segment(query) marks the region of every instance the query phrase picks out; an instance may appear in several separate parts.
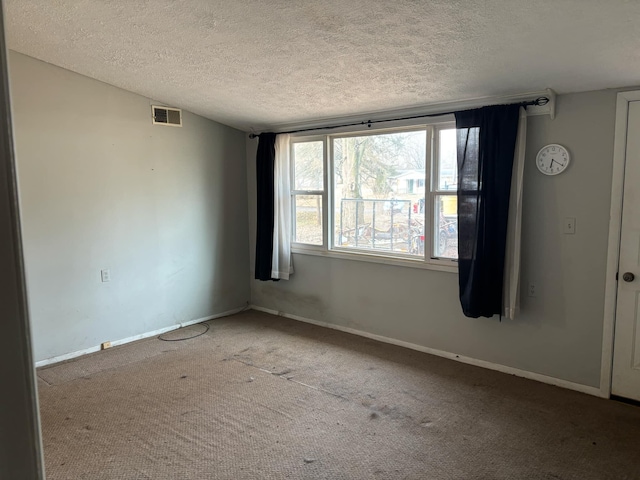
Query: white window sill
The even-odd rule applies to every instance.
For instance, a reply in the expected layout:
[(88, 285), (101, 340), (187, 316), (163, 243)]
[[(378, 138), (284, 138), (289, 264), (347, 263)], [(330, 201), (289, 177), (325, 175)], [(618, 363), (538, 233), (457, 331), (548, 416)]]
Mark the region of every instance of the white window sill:
[(291, 248), (293, 254), (317, 256), (346, 260), (367, 262), (422, 269), (453, 273), (458, 273), (458, 269), (457, 265), (454, 261), (444, 260), (432, 260), (431, 262), (420, 259), (411, 259), (400, 257), (394, 257), (371, 254), (355, 251), (328, 250), (321, 247), (308, 247), (296, 245)]

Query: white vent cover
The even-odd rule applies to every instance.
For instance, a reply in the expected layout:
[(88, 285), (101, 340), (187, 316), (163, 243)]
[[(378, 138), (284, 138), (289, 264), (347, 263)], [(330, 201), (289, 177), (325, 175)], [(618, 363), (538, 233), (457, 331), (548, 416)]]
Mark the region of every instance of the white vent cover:
[(182, 111), (179, 109), (167, 107), (159, 106), (152, 106), (152, 116), (153, 124), (182, 127)]

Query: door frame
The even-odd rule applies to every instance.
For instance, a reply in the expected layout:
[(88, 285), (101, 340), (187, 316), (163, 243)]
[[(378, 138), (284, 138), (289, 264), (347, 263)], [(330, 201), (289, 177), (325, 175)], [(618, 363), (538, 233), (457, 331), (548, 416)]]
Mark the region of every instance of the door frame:
[(602, 356), (600, 390), (601, 396), (609, 398), (611, 394), (611, 387), (613, 367), (613, 355), (617, 300), (617, 291), (618, 283), (616, 276), (619, 266), (619, 260), (621, 236), (623, 198), (624, 188), (628, 119), (629, 103), (635, 101), (640, 101), (640, 90), (620, 92), (617, 96), (613, 162), (613, 168), (608, 247), (605, 292)]
[[(0, 313), (0, 321), (3, 325), (3, 335), (0, 339), (0, 362), (8, 367), (2, 375), (2, 380), (7, 389), (7, 394), (0, 398), (0, 457), (0, 476), (8, 478), (26, 478), (41, 480), (45, 479), (37, 393), (36, 375), (31, 348), (31, 339), (22, 246), (17, 173), (14, 146), (8, 68), (8, 49), (5, 39), (5, 18), (4, 1), (0, 0), (0, 221), (8, 226), (0, 232), (0, 303), (3, 307)], [(11, 432), (11, 438), (4, 433)]]

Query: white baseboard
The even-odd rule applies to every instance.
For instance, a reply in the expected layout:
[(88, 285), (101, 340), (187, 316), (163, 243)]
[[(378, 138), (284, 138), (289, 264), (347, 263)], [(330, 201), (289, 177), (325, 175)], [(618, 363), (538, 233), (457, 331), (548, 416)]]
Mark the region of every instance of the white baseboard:
[[(157, 336), (167, 332), (206, 321), (235, 314), (247, 309), (247, 307), (241, 307), (224, 312), (197, 319), (184, 322), (166, 327), (156, 330), (113, 341), (111, 341), (111, 346), (117, 346), (153, 336)], [(49, 358), (35, 363), (36, 368), (57, 363), (101, 350), (101, 346), (99, 345), (77, 351)]]
[(576, 391), (600, 397), (607, 398), (607, 396), (600, 388), (576, 383), (537, 373), (460, 355), (431, 348), (395, 339), (351, 328), (311, 319), (274, 310), (254, 305), (249, 306), (254, 310), (285, 317), (295, 320), (349, 333), (387, 343), (438, 356), (468, 364), (505, 373)]

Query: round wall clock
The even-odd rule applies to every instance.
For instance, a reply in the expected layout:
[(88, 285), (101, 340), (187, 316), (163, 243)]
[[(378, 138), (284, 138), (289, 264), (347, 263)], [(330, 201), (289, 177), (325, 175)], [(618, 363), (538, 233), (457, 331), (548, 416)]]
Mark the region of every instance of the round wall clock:
[(570, 156), (568, 150), (560, 144), (549, 144), (542, 148), (538, 153), (536, 157), (536, 164), (541, 173), (548, 175), (556, 175), (561, 173), (568, 167), (570, 160)]

